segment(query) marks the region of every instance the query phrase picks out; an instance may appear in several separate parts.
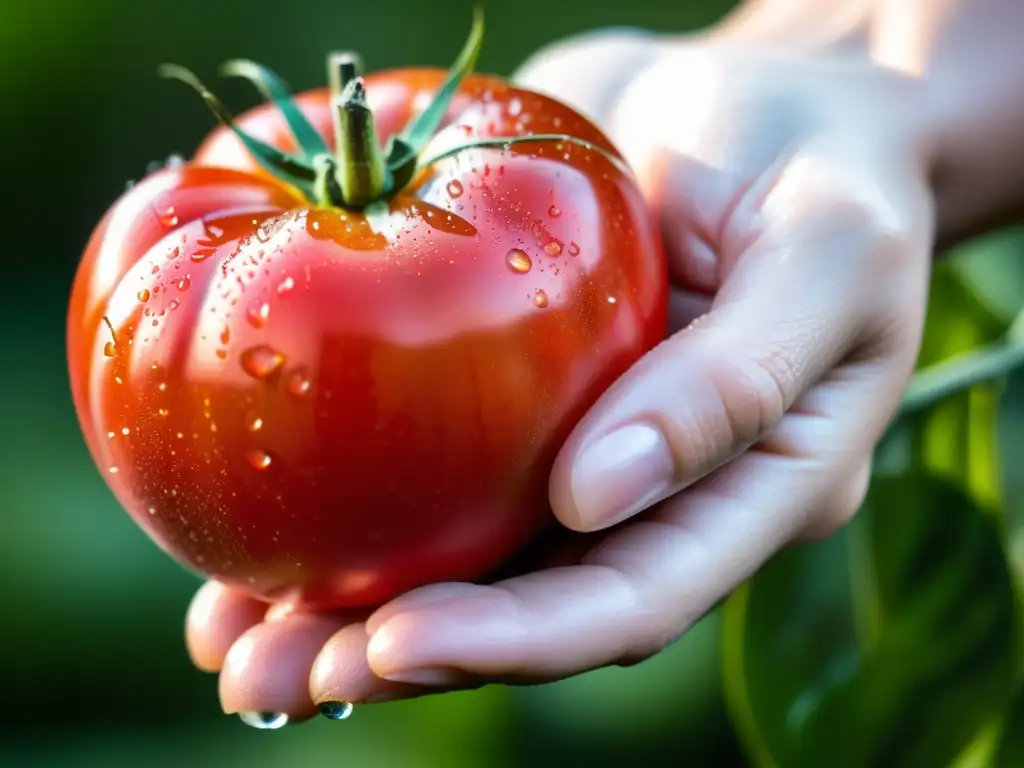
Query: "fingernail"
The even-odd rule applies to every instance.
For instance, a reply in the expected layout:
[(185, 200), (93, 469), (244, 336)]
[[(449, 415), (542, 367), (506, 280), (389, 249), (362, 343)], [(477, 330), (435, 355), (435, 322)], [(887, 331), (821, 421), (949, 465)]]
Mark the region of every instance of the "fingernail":
[(238, 713), (239, 719), (245, 724), (253, 728), (264, 730), (275, 730), (285, 727), (289, 722), (288, 714), (275, 712), (260, 712), (242, 712)]
[(319, 704), (318, 707), (320, 714), (329, 719), (334, 720), (345, 720), (351, 715), (354, 709), (352, 702), (344, 701), (327, 701)]
[(457, 670), (442, 668), (420, 668), (422, 669), (405, 670), (395, 673), (383, 675), (384, 679), (395, 682), (434, 687), (445, 687), (455, 685), (465, 677), (465, 673)]
[(572, 471), (571, 490), (583, 528), (589, 530), (609, 527), (637, 513), (663, 498), (673, 482), (674, 464), (666, 441), (660, 430), (648, 423), (639, 423), (620, 428), (602, 437), (587, 447), (577, 459)]

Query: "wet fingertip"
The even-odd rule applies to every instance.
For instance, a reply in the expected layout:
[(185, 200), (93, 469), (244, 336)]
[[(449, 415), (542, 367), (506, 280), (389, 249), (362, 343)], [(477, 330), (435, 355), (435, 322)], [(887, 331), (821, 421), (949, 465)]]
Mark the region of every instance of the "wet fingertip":
[(400, 627), (402, 616), (398, 615), (381, 624), (369, 637), (366, 648), (366, 660), (371, 670), (380, 677), (388, 680), (388, 672), (397, 667), (401, 667), (402, 643)]
[(232, 590), (216, 581), (209, 581), (199, 589), (190, 604), (186, 614), (185, 629), (185, 644), (193, 665), (202, 672), (217, 673), (223, 666), (225, 658), (232, 644), (243, 634), (262, 620), (267, 605)]

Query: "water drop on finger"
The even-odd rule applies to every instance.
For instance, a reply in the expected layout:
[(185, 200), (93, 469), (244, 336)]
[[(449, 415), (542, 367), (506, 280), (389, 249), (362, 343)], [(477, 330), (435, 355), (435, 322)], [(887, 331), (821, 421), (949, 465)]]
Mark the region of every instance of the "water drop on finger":
[(264, 730), (277, 730), (287, 725), (289, 721), (288, 715), (283, 713), (269, 712), (242, 712), (237, 715), (243, 723), (254, 728)]
[(354, 710), (354, 706), (351, 702), (345, 701), (330, 701), (319, 704), (319, 712), (326, 718), (337, 721), (346, 719), (350, 717)]

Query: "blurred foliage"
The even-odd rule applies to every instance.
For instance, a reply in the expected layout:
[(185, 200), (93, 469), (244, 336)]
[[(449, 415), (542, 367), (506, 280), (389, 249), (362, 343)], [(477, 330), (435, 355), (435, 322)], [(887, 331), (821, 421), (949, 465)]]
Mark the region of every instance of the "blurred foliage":
[[(92, 464), (76, 426), (65, 375), (63, 313), (77, 260), (91, 228), (128, 180), (142, 175), (149, 161), (194, 147), (211, 126), (203, 106), (165, 97), (171, 87), (154, 76), (160, 61), (179, 61), (207, 74), (228, 57), (253, 57), (279, 70), (298, 90), (321, 83), (324, 52), (357, 46), (369, 67), (448, 63), (466, 35), (470, 3), (292, 1), (287, 7), (269, 0), (90, 0), (4, 0), (0, 5), (1, 170), (12, 193), (3, 212), (6, 296), (0, 307), (5, 374), (0, 381), (0, 418), (8, 438), (0, 442), (0, 605), (4, 618), (0, 674), (11, 709), (0, 725), (0, 765), (287, 766), (329, 761), (361, 766), (667, 765), (745, 766), (724, 700), (719, 670), (724, 662), (734, 716), (755, 764), (857, 765), (897, 755), (910, 767), (966, 749), (961, 765), (1024, 766), (1024, 693), (1007, 709), (1006, 692), (1019, 662), (1019, 608), (1008, 597), (1008, 563), (1024, 571), (1024, 474), (1011, 462), (1001, 477), (997, 457), (1019, 454), (1024, 440), (1024, 388), (983, 386), (897, 428), (878, 464), (887, 476), (873, 491), (871, 505), (850, 529), (829, 542), (786, 552), (741, 590), (722, 616), (714, 612), (668, 652), (634, 668), (603, 670), (550, 686), (519, 690), (499, 688), (361, 709), (344, 725), (320, 721), (274, 733), (255, 732), (218, 713), (215, 678), (191, 669), (180, 636), (182, 615), (197, 582), (156, 549), (118, 508)], [(592, 28), (627, 25), (678, 31), (710, 24), (733, 3), (725, 1), (604, 0), (489, 2), (488, 39), (479, 69), (507, 73), (540, 45)], [(931, 363), (998, 335), (1024, 302), (1024, 264), (1021, 234), (1010, 232), (968, 245), (944, 271), (948, 295), (937, 296), (922, 363)], [(233, 105), (253, 98), (246, 86), (228, 82), (222, 92)]]

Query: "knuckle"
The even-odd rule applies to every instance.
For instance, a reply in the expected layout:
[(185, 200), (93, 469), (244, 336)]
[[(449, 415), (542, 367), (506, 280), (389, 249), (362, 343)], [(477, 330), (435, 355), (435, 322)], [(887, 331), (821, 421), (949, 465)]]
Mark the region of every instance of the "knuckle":
[[(910, 254), (921, 250), (925, 228), (920, 189), (908, 188), (906, 180), (896, 180), (893, 171), (874, 158), (864, 158), (833, 147), (810, 147), (792, 158), (776, 179), (764, 206), (782, 236), (816, 241), (829, 246), (827, 250), (842, 259), (869, 260), (873, 265), (886, 267), (907, 262)], [(818, 258), (819, 248), (807, 248), (803, 250), (810, 257)]]
[(834, 496), (819, 508), (812, 518), (802, 538), (812, 541), (830, 538), (852, 520), (863, 506), (868, 494), (871, 480), (871, 468), (870, 464), (863, 468)]
[(866, 239), (866, 254), (872, 264), (878, 271), (891, 272), (893, 268), (906, 264), (914, 253), (919, 249), (913, 233), (912, 227), (892, 210), (877, 210), (874, 206), (869, 210), (864, 212), (863, 216), (865, 221), (863, 227)]
[(783, 350), (772, 348), (750, 357), (720, 363), (712, 369), (711, 381), (723, 417), (722, 422), (728, 431), (728, 440), (734, 445), (744, 445), (759, 440), (778, 423), (791, 403), (795, 393), (797, 376), (795, 367)]

